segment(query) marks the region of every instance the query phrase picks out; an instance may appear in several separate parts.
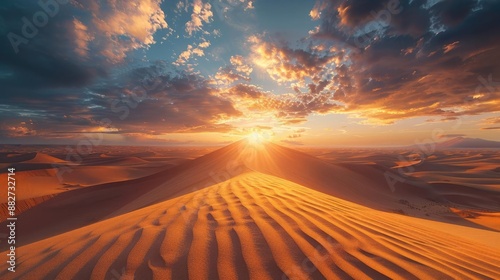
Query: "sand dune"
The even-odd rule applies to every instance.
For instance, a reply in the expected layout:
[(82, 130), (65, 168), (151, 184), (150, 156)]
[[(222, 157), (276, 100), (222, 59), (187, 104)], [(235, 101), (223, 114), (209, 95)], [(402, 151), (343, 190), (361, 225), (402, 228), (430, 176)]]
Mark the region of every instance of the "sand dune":
[[(487, 229), (497, 229), (498, 213), (474, 209), (452, 208), (437, 202), (423, 207), (432, 212), (447, 211), (433, 217), (441, 222), (432, 222), (390, 212), (396, 207), (404, 207), (406, 214), (420, 213), (419, 203), (429, 203), (428, 197), (445, 199), (457, 192), (467, 198), (478, 197), (477, 205), (486, 207), (495, 202), (497, 193), (490, 191), (494, 197), (489, 197), (480, 189), (450, 187), (427, 184), (422, 188), (404, 183), (394, 192), (388, 189), (383, 173), (396, 165), (361, 164), (361, 156), (352, 161), (333, 164), (309, 155), (272, 144), (250, 145), (241, 141), (152, 175), (68, 191), (53, 197), (45, 196), (37, 198), (36, 205), (20, 215), (16, 229), (23, 234), (18, 241), (18, 265), (16, 274), (6, 273), (6, 263), (0, 264), (0, 278), (5, 279), (396, 279), (499, 279), (500, 247), (492, 244), (498, 241), (498, 233)], [(112, 160), (120, 168), (136, 168), (112, 157), (98, 157), (96, 162)], [(112, 166), (100, 166), (102, 174), (121, 174)], [(469, 227), (447, 227), (446, 223), (454, 220)], [(82, 170), (99, 166), (79, 166)], [(30, 200), (21, 207), (32, 207)], [(92, 178), (93, 170), (89, 174), (79, 176)], [(3, 251), (7, 244), (0, 244)]]
[(136, 157), (126, 157), (120, 156), (122, 157), (115, 157), (107, 156), (105, 157), (99, 157), (86, 159), (81, 163), (84, 165), (100, 165), (98, 166), (113, 165), (115, 166), (120, 165), (142, 165), (150, 162), (147, 162), (149, 161)]
[[(395, 194), (411, 185), (424, 187), (431, 196), (424, 199), (418, 195), (401, 196), (398, 200), (402, 201), (400, 207), (394, 207), (395, 211), (409, 215), (446, 222), (471, 226), (479, 224), (491, 229), (498, 229), (500, 223), (497, 218), (487, 219), (492, 222), (484, 222), (484, 217), (490, 217), (492, 213), (500, 213), (500, 180), (498, 164), (500, 160), (500, 150), (488, 149), (465, 149), (437, 150), (429, 154), (422, 151), (417, 155), (414, 149), (365, 149), (359, 150), (337, 149), (333, 152), (315, 149), (310, 152), (333, 164), (343, 166), (351, 170), (357, 170), (371, 178), (377, 178), (382, 173), (390, 172), (405, 180), (406, 186), (398, 181), (395, 186)], [(464, 224), (464, 215), (457, 216), (458, 213), (469, 213), (472, 212), (477, 213), (466, 218), (468, 222)], [(380, 169), (379, 175), (375, 172), (367, 173), (371, 169)], [(459, 209), (457, 212), (451, 209)]]
[(20, 162), (31, 163), (61, 163), (65, 162), (65, 161), (55, 157), (51, 156), (50, 155), (38, 152), (33, 152), (31, 153), (4, 153), (0, 154), (0, 162), (5, 163), (16, 163)]
[(42, 153), (36, 153), (34, 157), (34, 158), (31, 159), (24, 162), (29, 163), (60, 163), (65, 162), (65, 161), (49, 155)]
[[(98, 158), (94, 159), (90, 156), (88, 160), (84, 160), (81, 164), (75, 163), (68, 163), (46, 154), (40, 153), (27, 153), (23, 154), (15, 154), (10, 158), (15, 159), (12, 163), (7, 163), (5, 167), (2, 171), (11, 166), (16, 168), (16, 173), (15, 177), (18, 183), (21, 187), (16, 189), (16, 198), (18, 206), (16, 210), (18, 215), (35, 206), (52, 198), (61, 193), (81, 188), (104, 184), (112, 182), (126, 181), (150, 175), (158, 172), (174, 165), (163, 162), (151, 162), (134, 157)], [(0, 192), (0, 220), (4, 220), (7, 215), (7, 192)], [(0, 181), (7, 182), (7, 172), (2, 172), (0, 175)], [(7, 158), (13, 154), (3, 154)], [(56, 167), (61, 166), (61, 171)]]
[(437, 145), (436, 145), (438, 149), (463, 148), (485, 148), (496, 149), (500, 148), (500, 142), (495, 141), (491, 141), (478, 138), (473, 138), (457, 137), (446, 141), (437, 143)]
[[(177, 175), (137, 199), (135, 205), (128, 205), (123, 209), (123, 213), (171, 198), (172, 193), (183, 194), (227, 180), (245, 171), (252, 170), (282, 178), (337, 197), (365, 205), (385, 210), (391, 210), (398, 197), (407, 196), (416, 196), (424, 198), (434, 198), (436, 194), (429, 188), (415, 186), (411, 184), (402, 183), (400, 188), (393, 193), (386, 181), (383, 171), (375, 167), (354, 165), (349, 166), (333, 165), (310, 155), (270, 143), (263, 145), (247, 145), (246, 141), (240, 141), (179, 166)], [(169, 191), (165, 192), (166, 187)]]
[[(407, 217), (377, 211), (333, 197), (276, 177), (256, 172), (244, 172), (228, 181), (95, 224), (19, 248), (18, 279), (120, 279), (218, 279), (335, 279), (391, 279), (499, 278), (498, 266), (500, 259), (499, 252), (485, 246), (412, 223)], [(2, 279), (14, 279), (12, 274), (3, 273)]]
[[(306, 154), (272, 144), (261, 146), (249, 146), (243, 141), (225, 147), (201, 157), (153, 175), (121, 182), (105, 184), (82, 189), (83, 183), (76, 180), (93, 180), (93, 184), (101, 180), (102, 184), (111, 181), (112, 177), (120, 175), (124, 171), (110, 166), (100, 167), (90, 167), (88, 175), (83, 176), (81, 172), (76, 171), (67, 178), (75, 178), (74, 184), (80, 184), (79, 188), (71, 188), (71, 193), (61, 194), (30, 211), (21, 214), (18, 228), (24, 232), (21, 244), (37, 241), (47, 237), (90, 224), (103, 219), (117, 216), (211, 186), (252, 170), (271, 175), (356, 203), (385, 211), (409, 214), (413, 216), (442, 220), (472, 226), (476, 225), (455, 214), (446, 207), (426, 199), (430, 196), (435, 199), (439, 198), (439, 192), (417, 187), (410, 184), (401, 184), (393, 194), (384, 177), (384, 170), (377, 166), (353, 164), (331, 164)], [(410, 202), (402, 205), (401, 201)], [(84, 172), (87, 166), (82, 166)]]
[[(47, 186), (53, 185), (57, 186), (59, 185), (56, 174), (56, 170), (52, 168), (53, 169), (43, 169), (24, 171), (16, 171), (15, 179), (23, 183), (23, 187), (19, 189), (16, 193), (19, 199), (23, 199), (50, 194), (58, 192), (53, 190)], [(7, 173), (0, 173), (0, 179), (3, 182), (7, 182)], [(2, 203), (6, 201), (2, 195)]]
[[(129, 180), (146, 176), (158, 172), (164, 168), (154, 166), (152, 167), (106, 166), (74, 166), (71, 171), (64, 173), (61, 181), (57, 176), (58, 171), (56, 168), (44, 169), (39, 169), (24, 171), (16, 171), (16, 179), (23, 185), (16, 193), (17, 198), (21, 200), (43, 196), (57, 194), (68, 190), (113, 182)], [(1, 173), (0, 180), (7, 182), (7, 173)], [(0, 197), (0, 203), (4, 203), (7, 199), (3, 193)]]
[(33, 152), (31, 153), (4, 153), (0, 154), (0, 162), (3, 163), (16, 163), (20, 162), (31, 163), (61, 163), (65, 161), (63, 160), (43, 153), (37, 152)]

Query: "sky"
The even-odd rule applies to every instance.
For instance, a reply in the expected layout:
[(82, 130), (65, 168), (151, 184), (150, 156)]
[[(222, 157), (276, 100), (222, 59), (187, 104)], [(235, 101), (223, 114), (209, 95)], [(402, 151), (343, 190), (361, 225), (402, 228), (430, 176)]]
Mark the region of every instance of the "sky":
[(182, 0), (178, 1), (56, 0), (28, 1), (5, 0), (0, 3), (0, 144), (67, 144), (89, 139), (111, 145), (223, 145), (255, 133), (275, 142), (292, 146), (391, 146), (410, 145), (424, 141), (438, 141), (460, 136), (500, 141), (500, 0), (330, 0), (310, 1), (274, 0)]

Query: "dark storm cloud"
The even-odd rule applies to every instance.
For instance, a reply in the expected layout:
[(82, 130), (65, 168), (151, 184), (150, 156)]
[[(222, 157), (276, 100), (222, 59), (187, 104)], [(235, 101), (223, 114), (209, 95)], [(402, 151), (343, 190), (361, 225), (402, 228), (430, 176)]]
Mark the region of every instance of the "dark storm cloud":
[(380, 10), (384, 8), (388, 1), (386, 0), (381, 1), (379, 0), (359, 0), (355, 1), (342, 1), (344, 2), (336, 1), (331, 1), (340, 3), (337, 8), (342, 25), (343, 24), (353, 27), (367, 23), (370, 19), (372, 12)]
[(94, 132), (129, 134), (137, 136), (144, 135), (158, 135), (171, 132), (229, 131), (233, 127), (219, 123), (226, 118), (242, 115), (229, 100), (218, 96), (218, 90), (210, 85), (209, 81), (196, 75), (168, 70), (161, 64), (134, 69), (98, 85), (91, 86), (84, 89), (61, 92), (51, 91), (42, 91), (38, 93), (44, 99), (21, 96), (5, 99), (5, 104), (0, 109), (2, 138), (36, 135), (40, 138), (48, 137), (79, 137), (77, 133)]
[[(9, 90), (22, 92), (26, 88), (82, 87), (91, 83), (100, 77), (106, 77), (111, 67), (123, 62), (127, 52), (155, 43), (151, 35), (158, 29), (166, 27), (163, 12), (159, 7), (159, 0), (142, 0), (139, 11), (134, 1), (117, 2), (109, 0), (100, 1), (92, 0), (69, 1), (62, 0), (24, 1), (4, 0), (0, 5), (0, 84)], [(133, 15), (135, 22), (129, 21)]]
[(35, 1), (14, 1), (6, 0), (0, 4), (1, 23), (0, 28), (0, 73), (6, 73), (5, 77), (0, 74), (0, 84), (11, 90), (37, 87), (81, 86), (90, 82), (96, 77), (105, 73), (103, 68), (86, 63), (75, 56), (74, 50), (76, 46), (74, 42), (73, 16), (69, 13), (71, 4), (60, 4), (56, 1), (47, 1), (54, 4), (46, 7), (52, 16), (43, 11), (46, 6), (40, 5)]
[[(388, 30), (389, 33), (398, 34), (405, 34), (410, 35), (417, 38), (427, 33), (429, 28), (431, 24), (430, 16), (429, 12), (422, 6), (427, 2), (424, 0), (418, 0), (410, 1), (399, 1), (400, 2), (397, 9), (395, 13), (388, 12), (392, 15), (387, 21), (389, 25)], [(392, 2), (399, 2), (394, 0)]]
[[(136, 69), (129, 75), (125, 75), (120, 81), (118, 86), (106, 86), (94, 89), (97, 94), (95, 98), (96, 103), (106, 108), (106, 102), (118, 119), (115, 124), (120, 131), (132, 131), (146, 133), (184, 132), (196, 130), (214, 131), (227, 130), (227, 126), (217, 125), (217, 122), (229, 117), (239, 116), (241, 113), (235, 109), (230, 101), (219, 96), (219, 90), (210, 85), (208, 80), (193, 74), (164, 72), (162, 68), (156, 67)], [(108, 110), (100, 109), (101, 117), (112, 117)]]
[(468, 15), (472, 12), (472, 8), (477, 4), (477, 1), (471, 0), (443, 0), (432, 6), (431, 11), (439, 20), (440, 22), (449, 26), (456, 25), (462, 22), (465, 18)]

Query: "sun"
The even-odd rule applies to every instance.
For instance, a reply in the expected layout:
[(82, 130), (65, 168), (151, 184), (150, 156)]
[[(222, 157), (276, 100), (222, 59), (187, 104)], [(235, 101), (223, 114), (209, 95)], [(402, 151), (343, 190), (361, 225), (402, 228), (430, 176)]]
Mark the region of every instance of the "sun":
[(265, 136), (258, 132), (251, 132), (247, 137), (247, 141), (248, 139), (249, 144), (255, 145), (263, 143), (265, 140)]

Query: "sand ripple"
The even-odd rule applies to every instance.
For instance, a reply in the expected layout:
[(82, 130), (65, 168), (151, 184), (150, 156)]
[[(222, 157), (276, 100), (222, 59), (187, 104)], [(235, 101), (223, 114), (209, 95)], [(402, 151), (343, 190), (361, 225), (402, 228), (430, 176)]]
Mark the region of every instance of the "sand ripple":
[[(2, 279), (297, 279), (499, 279), (500, 255), (493, 249), (414, 224), (404, 216), (377, 211), (306, 188), (286, 180), (256, 172), (248, 172), (216, 185), (101, 222), (18, 248), (19, 260), (16, 274), (3, 272)], [(7, 271), (3, 263), (0, 270)]]

